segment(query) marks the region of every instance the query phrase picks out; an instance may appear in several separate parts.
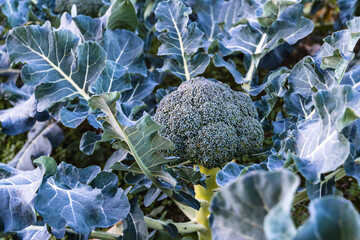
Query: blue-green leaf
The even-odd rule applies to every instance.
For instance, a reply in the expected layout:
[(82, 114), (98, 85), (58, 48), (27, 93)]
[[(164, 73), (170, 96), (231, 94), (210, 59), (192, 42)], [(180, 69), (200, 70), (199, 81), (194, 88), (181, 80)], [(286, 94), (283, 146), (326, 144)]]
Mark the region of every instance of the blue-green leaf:
[(139, 199), (136, 197), (130, 200), (131, 209), (128, 215), (124, 221), (124, 233), (123, 240), (147, 240), (149, 236), (148, 230), (145, 222), (143, 213), (138, 205), (137, 200)]
[(360, 94), (353, 90), (352, 86), (338, 86), (328, 91), (320, 91), (313, 96), (313, 100), (315, 105), (318, 116), (313, 117), (313, 119), (308, 119), (302, 120), (299, 124), (296, 139), (296, 151), (297, 157), (295, 158), (298, 169), (308, 180), (315, 181), (319, 179), (320, 174), (334, 170), (345, 162), (350, 152), (350, 145), (348, 141), (340, 131), (360, 116)]
[[(360, 165), (358, 156), (356, 151), (359, 147), (360, 146), (356, 146), (356, 142), (355, 144), (351, 143), (350, 146), (350, 153), (347, 159), (344, 164), (344, 169), (346, 173), (347, 177), (348, 176), (354, 177), (360, 184)], [(356, 130), (353, 131), (358, 135), (356, 136), (360, 136), (358, 132), (359, 130), (359, 120), (358, 120), (354, 122), (354, 126), (356, 123)]]
[(358, 91), (360, 91), (360, 65), (357, 65), (344, 74), (344, 76), (341, 82), (341, 84), (347, 84), (353, 86), (354, 89)]
[[(187, 67), (188, 75), (190, 79), (204, 72), (206, 68), (210, 62), (210, 58), (209, 55), (202, 53), (197, 53), (191, 60), (187, 62)], [(165, 61), (163, 67), (158, 71), (165, 72), (163, 71), (168, 71), (172, 73), (184, 81), (186, 80), (187, 72), (183, 69), (185, 69), (183, 64), (181, 61), (174, 59), (167, 58)]]
[(244, 1), (232, 0), (227, 1), (223, 0), (200, 0), (198, 1), (194, 1), (192, 5), (193, 10), (195, 11), (198, 17), (198, 23), (199, 27), (205, 34), (207, 40), (211, 42), (213, 40), (217, 39), (218, 35), (228, 30), (235, 25), (239, 23), (243, 23), (246, 21), (253, 22), (258, 20), (256, 19), (263, 14), (263, 8), (266, 3), (271, 0), (248, 0)]
[[(291, 218), (290, 211), (294, 194), (299, 184), (299, 179), (288, 171), (272, 172), (255, 171), (241, 177), (236, 181), (228, 186), (221, 189), (212, 200), (211, 205), (211, 210), (214, 217), (212, 226), (213, 240), (252, 239), (261, 240), (270, 239), (285, 239), (280, 237), (286, 233), (291, 235), (295, 233), (295, 228), (293, 224), (289, 224), (288, 226), (284, 226), (285, 223), (291, 223)], [(265, 237), (264, 224), (266, 229), (267, 238)], [(283, 232), (279, 232), (280, 229), (287, 231)], [(273, 237), (278, 235), (278, 238)]]
[[(210, 45), (212, 41), (216, 39), (218, 34), (221, 32), (220, 24), (224, 21), (224, 16), (227, 14), (223, 14), (225, 9), (231, 11), (235, 12), (236, 10), (232, 7), (228, 6), (236, 1), (231, 1), (227, 2), (223, 0), (200, 0), (198, 1), (194, 1), (194, 5), (191, 6), (194, 11), (196, 12), (197, 16), (198, 27), (204, 32), (206, 38), (205, 45), (208, 46)], [(230, 14), (228, 12), (227, 16)], [(225, 21), (225, 26), (227, 23)]]
[(331, 78), (326, 78), (320, 74), (318, 76), (317, 70), (314, 65), (315, 63), (311, 57), (306, 57), (295, 65), (290, 74), (288, 79), (289, 84), (292, 89), (294, 94), (298, 93), (305, 97), (311, 96), (314, 92), (313, 88), (316, 88), (316, 90), (327, 90), (331, 88), (335, 83), (335, 79)]
[(46, 225), (39, 229), (34, 229), (30, 227), (25, 229), (18, 232), (17, 233), (17, 237), (21, 239), (22, 240), (47, 240), (51, 238), (51, 234), (48, 231)]
[(46, 165), (50, 166), (52, 164), (56, 165), (55, 161), (51, 158), (43, 157), (37, 160), (38, 168), (31, 171), (23, 171), (15, 169), (5, 164), (0, 163), (0, 191), (2, 202), (2, 208), (0, 208), (0, 232), (6, 232), (19, 231), (36, 222), (36, 216), (34, 206), (34, 200), (36, 193), (42, 182), (44, 174), (45, 174), (47, 169)]
[(130, 209), (130, 205), (124, 192), (121, 188), (117, 188), (118, 180), (115, 174), (107, 172), (102, 172), (99, 166), (91, 166), (84, 169), (79, 169), (69, 164), (62, 162), (58, 167), (55, 175), (48, 178), (41, 186), (35, 201), (35, 206), (36, 210), (42, 217), (46, 223), (57, 231), (61, 231), (67, 226), (73, 228), (75, 232), (86, 235), (95, 227), (108, 227), (113, 225), (126, 217)]
[(77, 127), (87, 118), (88, 114), (88, 108), (86, 107), (81, 107), (77, 108), (73, 111), (68, 110), (66, 107), (62, 107), (60, 110), (60, 117), (61, 121), (66, 127), (75, 128)]
[(36, 86), (35, 92), (38, 103), (37, 108), (41, 111), (48, 108), (55, 103), (61, 100), (75, 97), (76, 96), (88, 100), (89, 96), (87, 92), (89, 85), (99, 77), (101, 71), (105, 66), (106, 55), (104, 50), (95, 42), (86, 42), (77, 47), (79, 38), (70, 32), (65, 30), (53, 31), (48, 21), (42, 27), (33, 25), (24, 27), (20, 27), (12, 29), (7, 39), (7, 49), (12, 62), (27, 62), (22, 71), (22, 79), (26, 84)]
[(128, 73), (127, 72), (127, 68), (114, 61), (107, 60), (106, 62), (106, 66), (102, 72), (100, 77), (99, 78), (91, 87), (92, 92), (98, 94), (110, 92), (122, 92), (131, 89), (130, 77)]
[(138, 25), (138, 21), (136, 13), (136, 10), (133, 5), (132, 1), (128, 0), (115, 0), (110, 7), (111, 8), (111, 12), (108, 19), (107, 24), (107, 28), (112, 30), (117, 28), (130, 30), (134, 32), (136, 29)]
[(147, 69), (144, 60), (143, 50), (144, 44), (143, 40), (141, 39), (135, 34), (129, 31), (120, 29), (113, 30), (106, 30), (103, 38), (102, 45), (105, 50), (107, 54), (107, 59), (113, 62), (113, 65), (119, 64), (123, 67), (127, 68), (129, 73), (139, 74), (145, 76)]
[(315, 91), (324, 90), (328, 90), (333, 86), (338, 84), (342, 79), (349, 62), (354, 56), (353, 50), (360, 37), (360, 27), (359, 29), (360, 18), (356, 18), (346, 24), (348, 29), (333, 33), (332, 35), (325, 38), (324, 43), (319, 51), (314, 58), (307, 57), (305, 58), (295, 66), (289, 77), (289, 84), (293, 93), (298, 93), (306, 97), (311, 96)]
[(24, 132), (28, 130), (34, 125), (36, 121), (35, 117), (36, 113), (36, 102), (35, 97), (33, 94), (30, 98), (24, 101), (19, 101), (17, 105), (12, 108), (7, 109), (3, 110), (0, 110), (0, 122), (2, 127), (1, 132), (8, 135), (17, 135)]
[(13, 106), (12, 108), (5, 109), (0, 111), (0, 121), (2, 128), (2, 132), (8, 135), (16, 135), (25, 132), (31, 128), (32, 128), (36, 121), (44, 121), (48, 119), (49, 115), (47, 111), (41, 112), (37, 112), (36, 109), (37, 108), (35, 96), (33, 93), (33, 88), (25, 85), (20, 88), (17, 87), (14, 83), (10, 82), (11, 83), (4, 83), (0, 84), (0, 94), (8, 98)]
[(8, 23), (10, 27), (14, 27), (19, 26), (25, 24), (28, 20), (28, 13), (30, 9), (30, 5), (29, 0), (0, 0), (0, 7), (1, 11), (7, 18), (7, 23)]
[(63, 131), (57, 124), (47, 121), (45, 122), (37, 122), (32, 129), (28, 132), (27, 137), (27, 141), (21, 149), (15, 156), (8, 164), (13, 167), (20, 170), (34, 170), (33, 159), (43, 156), (48, 156), (51, 154), (53, 147), (56, 147), (60, 145), (64, 139)]
[(230, 60), (229, 62), (225, 61), (217, 52), (214, 57), (214, 65), (217, 67), (225, 67), (231, 74), (234, 78), (235, 82), (238, 84), (244, 83), (245, 82), (243, 77), (240, 72), (236, 69), (236, 65)]
[(248, 22), (248, 24), (240, 25), (229, 30), (230, 38), (224, 38), (220, 41), (230, 52), (239, 51), (243, 52), (246, 56), (251, 56), (258, 64), (258, 60), (273, 49), (285, 41), (290, 44), (294, 44), (300, 39), (308, 35), (313, 29), (313, 23), (309, 20), (301, 16), (302, 12), (302, 5), (295, 5), (289, 7), (278, 16), (277, 20), (267, 28), (262, 28), (256, 23)]
[(101, 141), (102, 137), (102, 136), (97, 134), (93, 132), (87, 131), (89, 132), (84, 133), (80, 141), (80, 150), (86, 154), (91, 155), (92, 155), (95, 149), (97, 143)]
[(121, 99), (123, 103), (127, 102), (129, 103), (135, 101), (140, 101), (151, 94), (155, 88), (159, 83), (159, 76), (160, 75), (155, 72), (148, 72), (146, 77), (138, 76), (132, 76), (131, 83), (131, 88), (122, 94)]
[(197, 26), (194, 22), (189, 24), (189, 14), (191, 14), (191, 8), (187, 7), (179, 0), (170, 0), (159, 3), (155, 11), (155, 14), (158, 20), (155, 26), (156, 30), (161, 33), (158, 38), (162, 44), (158, 50), (158, 55), (170, 56), (166, 61), (161, 71), (170, 71), (183, 80), (188, 80), (195, 76), (204, 72), (206, 67), (209, 63), (209, 58), (206, 53), (199, 56), (195, 54), (202, 45), (202, 38), (204, 34)]
[(329, 240), (351, 240), (360, 238), (360, 218), (350, 201), (344, 199), (339, 197), (324, 197), (311, 201), (309, 209), (310, 213), (310, 217), (303, 226), (298, 229), (298, 232), (294, 240), (312, 239), (316, 240), (320, 240), (324, 239)]
[(241, 171), (246, 167), (235, 163), (229, 162), (231, 163), (226, 164), (224, 168), (219, 171), (216, 176), (216, 183), (221, 187), (227, 186), (228, 185), (238, 179), (238, 178), (241, 173)]
[(339, 0), (337, 1), (340, 9), (340, 17), (341, 23), (345, 25), (346, 22), (350, 20), (355, 16), (356, 10), (358, 7), (358, 1), (356, 0)]
[(99, 42), (101, 38), (103, 33), (102, 24), (101, 20), (98, 18), (92, 18), (88, 16), (84, 15), (78, 15), (73, 18), (73, 19), (81, 33), (85, 41), (92, 41)]
[(306, 180), (306, 189), (310, 200), (314, 200), (314, 199), (328, 195), (334, 195), (335, 193), (335, 178), (331, 178), (331, 179), (326, 181), (317, 183), (315, 184), (310, 181)]

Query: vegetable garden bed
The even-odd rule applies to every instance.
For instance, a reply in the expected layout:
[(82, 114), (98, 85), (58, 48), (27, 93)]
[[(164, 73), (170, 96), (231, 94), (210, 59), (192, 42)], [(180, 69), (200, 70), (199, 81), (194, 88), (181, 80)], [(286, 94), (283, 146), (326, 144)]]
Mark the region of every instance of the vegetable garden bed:
[(360, 217), (357, 209), (360, 205), (360, 162), (360, 67), (357, 44), (360, 36), (359, 2), (354, 0), (322, 1), (298, 0), (94, 0), (90, 1), (78, 0), (0, 0), (0, 158), (0, 239), (108, 239), (141, 240), (145, 239), (222, 240), (246, 239), (263, 240), (351, 240), (360, 239)]

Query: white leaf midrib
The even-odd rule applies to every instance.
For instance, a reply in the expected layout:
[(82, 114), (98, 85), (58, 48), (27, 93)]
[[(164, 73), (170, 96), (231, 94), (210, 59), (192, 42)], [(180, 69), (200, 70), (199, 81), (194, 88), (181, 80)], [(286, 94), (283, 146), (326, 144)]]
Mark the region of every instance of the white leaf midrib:
[[(74, 80), (65, 73), (64, 73), (60, 67), (56, 65), (46, 56), (42, 53), (40, 53), (31, 48), (30, 46), (25, 44), (17, 37), (18, 35), (19, 34), (15, 34), (16, 37), (19, 43), (30, 50), (31, 51), (39, 56), (43, 59), (54, 69), (62, 76), (63, 76), (65, 80), (69, 82), (84, 99), (89, 100), (90, 98), (90, 96), (74, 82)], [(40, 50), (42, 49), (38, 44), (36, 40), (33, 38), (32, 34), (30, 34), (34, 41), (38, 46)], [(54, 40), (55, 41), (56, 41), (55, 37)]]
[(185, 51), (184, 49), (182, 37), (179, 30), (175, 20), (172, 14), (171, 9), (168, 5), (168, 10), (171, 17), (173, 24), (178, 36), (179, 36), (179, 42), (181, 54), (183, 61), (184, 68), (186, 80), (190, 80), (190, 76), (188, 68), (187, 61), (185, 57)]

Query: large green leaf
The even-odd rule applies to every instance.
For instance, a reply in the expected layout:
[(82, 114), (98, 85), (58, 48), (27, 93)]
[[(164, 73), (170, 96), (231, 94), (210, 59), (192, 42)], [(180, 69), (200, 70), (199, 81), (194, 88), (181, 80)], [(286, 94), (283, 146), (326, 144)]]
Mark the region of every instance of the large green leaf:
[(318, 240), (351, 240), (360, 239), (360, 217), (356, 210), (352, 205), (351, 202), (343, 198), (337, 197), (323, 197), (315, 200), (310, 203), (309, 212), (310, 210), (310, 217), (303, 226), (299, 228), (296, 237), (292, 240), (301, 240), (305, 239)]
[(154, 122), (148, 114), (144, 115), (142, 118), (135, 122), (130, 121), (122, 112), (120, 104), (116, 101), (119, 97), (119, 93), (109, 93), (98, 96), (93, 96), (89, 101), (89, 106), (94, 109), (101, 109), (105, 112), (106, 116), (103, 126), (104, 132), (103, 137), (103, 141), (116, 140), (115, 145), (128, 151), (135, 159), (137, 166), (132, 166), (132, 169), (140, 169), (151, 181), (155, 186), (163, 191), (168, 196), (178, 201), (183, 202), (197, 209), (200, 207), (198, 202), (187, 194), (180, 192), (174, 192), (177, 186), (177, 182), (169, 173), (162, 170), (162, 165), (171, 162), (178, 160), (175, 158), (166, 158), (159, 154), (159, 151), (173, 148), (173, 144), (168, 140), (158, 135), (157, 131), (163, 127)]
[(56, 163), (52, 158), (46, 157), (42, 157), (34, 161), (39, 167), (31, 171), (23, 171), (15, 169), (5, 164), (0, 163), (0, 192), (1, 196), (0, 221), (0, 232), (8, 232), (19, 231), (36, 222), (36, 215), (34, 207), (34, 200), (37, 192), (43, 180), (43, 176), (48, 173), (53, 173), (56, 168)]
[[(126, 217), (130, 209), (130, 205), (125, 193), (121, 188), (117, 188), (118, 183), (118, 179), (115, 174), (108, 172), (102, 172), (99, 166), (90, 166), (83, 169), (79, 169), (69, 164), (62, 162), (58, 167), (55, 175), (46, 179), (41, 186), (35, 201), (35, 209), (41, 215), (45, 222), (53, 228), (57, 232), (63, 231), (66, 226), (73, 228), (76, 233), (87, 235), (95, 227), (109, 227), (122, 220)], [(63, 236), (56, 236), (61, 238)]]
[(122, 29), (126, 29), (134, 32), (137, 28), (138, 24), (138, 21), (135, 8), (130, 0), (115, 0), (110, 7), (111, 8), (111, 12), (107, 22), (107, 28), (112, 30), (117, 28)]
[(9, 55), (12, 62), (22, 62), (26, 63), (22, 71), (22, 79), (27, 85), (37, 86), (35, 92), (38, 103), (37, 107), (39, 111), (45, 110), (57, 102), (65, 99), (74, 98), (75, 96), (89, 100), (88, 89), (89, 85), (95, 81), (99, 76), (101, 71), (105, 66), (106, 55), (104, 50), (95, 42), (86, 42), (78, 46), (79, 38), (69, 31), (65, 30), (53, 31), (49, 22), (47, 22), (42, 26), (38, 26), (34, 25), (15, 28), (11, 30), (6, 42)]
[(280, 237), (288, 235), (291, 236), (295, 233), (295, 228), (292, 222), (290, 212), (294, 194), (299, 184), (299, 180), (291, 173), (287, 171), (274, 172), (254, 171), (241, 177), (236, 181), (228, 186), (223, 188), (213, 199), (211, 203), (211, 210), (214, 216), (212, 227), (213, 240), (231, 240), (235, 239), (242, 240), (265, 240), (264, 223), (267, 231), (271, 232), (269, 239), (289, 239)]
[(334, 170), (345, 162), (350, 152), (350, 145), (348, 141), (341, 132), (343, 128), (355, 120), (360, 117), (360, 94), (354, 90), (351, 86), (336, 86), (332, 90), (324, 91), (320, 91), (313, 96), (313, 100), (316, 108), (317, 115), (310, 119), (302, 120), (299, 124), (296, 139), (296, 164), (300, 172), (311, 181), (315, 181), (319, 179), (320, 174)]
[(165, 63), (161, 70), (173, 72), (177, 76), (183, 80), (188, 80), (204, 72), (210, 60), (208, 54), (195, 55), (197, 51), (202, 45), (202, 38), (204, 34), (197, 26), (194, 22), (189, 24), (189, 14), (191, 14), (191, 8), (187, 7), (179, 0), (170, 0), (159, 3), (155, 11), (155, 14), (158, 20), (155, 26), (157, 31), (161, 33), (158, 38), (162, 44), (159, 48), (158, 55), (170, 56)]
[(332, 35), (325, 38), (324, 41), (325, 41), (320, 50), (314, 58), (306, 57), (297, 64), (294, 67), (289, 77), (289, 84), (293, 93), (297, 94), (298, 93), (305, 97), (309, 97), (315, 92), (321, 90), (328, 90), (337, 85), (342, 79), (349, 62), (354, 56), (353, 50), (360, 36), (360, 18), (356, 18), (346, 24), (348, 29), (333, 33)]

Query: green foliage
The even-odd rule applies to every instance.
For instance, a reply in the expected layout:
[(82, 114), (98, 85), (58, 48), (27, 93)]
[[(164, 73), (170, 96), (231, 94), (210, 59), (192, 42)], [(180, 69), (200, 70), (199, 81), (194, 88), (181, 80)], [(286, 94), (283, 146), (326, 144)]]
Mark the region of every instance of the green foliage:
[(22, 148), (26, 141), (26, 134), (23, 134), (15, 136), (11, 136), (3, 134), (0, 133), (0, 158), (2, 163), (6, 163), (12, 160), (20, 149)]
[[(320, 1), (308, 0), (161, 0), (0, 0), (0, 45), (0, 60), (0, 98), (6, 98), (7, 102), (0, 99), (0, 129), (4, 134), (9, 126), (17, 136), (0, 135), (0, 200), (5, 207), (0, 208), (0, 236), (13, 235), (20, 239), (74, 238), (79, 233), (91, 239), (145, 240), (150, 239), (213, 240), (253, 239), (260, 240), (328, 239), (343, 240), (360, 239), (360, 216), (348, 201), (338, 196), (338, 188), (359, 209), (360, 195), (359, 185), (351, 180), (360, 181), (360, 111), (360, 68), (357, 60), (360, 18), (348, 21), (348, 29), (336, 32), (322, 41), (323, 37), (357, 15), (349, 1), (333, 0)], [(40, 166), (36, 156), (54, 156), (59, 165), (50, 157), (43, 157)], [(121, 231), (114, 234), (109, 232), (107, 226)], [(330, 14), (337, 14), (341, 14), (328, 22)], [(314, 27), (318, 30), (304, 40)], [(47, 126), (55, 125), (57, 131)]]
[(122, 29), (126, 29), (134, 32), (136, 29), (138, 25), (138, 20), (136, 15), (136, 11), (131, 1), (129, 0), (115, 0), (115, 1), (112, 7), (110, 16), (109, 17), (107, 24), (107, 28), (111, 29), (112, 30), (117, 28)]
[[(22, 134), (15, 136), (6, 135), (1, 133), (0, 134), (0, 158), (2, 163), (6, 163), (12, 160), (25, 143), (26, 141), (26, 134)], [(10, 107), (11, 105), (6, 101), (2, 98), (0, 98), (0, 109), (5, 109)], [(1, 125), (0, 128), (1, 130)]]

